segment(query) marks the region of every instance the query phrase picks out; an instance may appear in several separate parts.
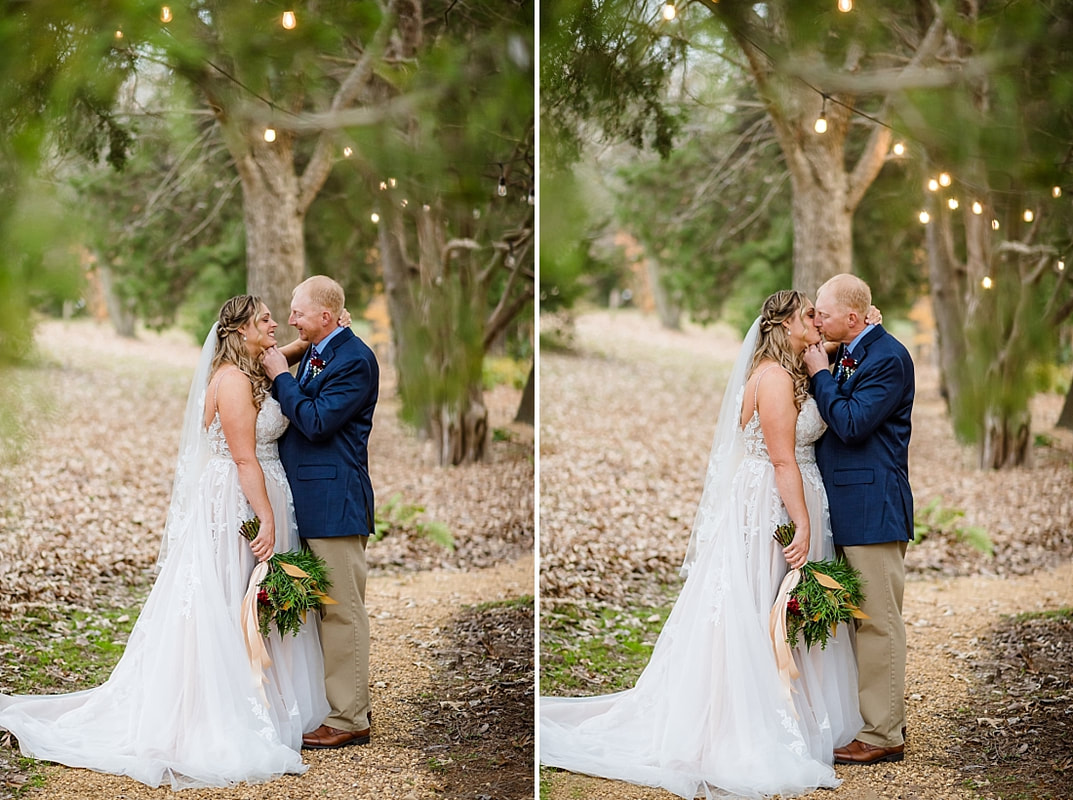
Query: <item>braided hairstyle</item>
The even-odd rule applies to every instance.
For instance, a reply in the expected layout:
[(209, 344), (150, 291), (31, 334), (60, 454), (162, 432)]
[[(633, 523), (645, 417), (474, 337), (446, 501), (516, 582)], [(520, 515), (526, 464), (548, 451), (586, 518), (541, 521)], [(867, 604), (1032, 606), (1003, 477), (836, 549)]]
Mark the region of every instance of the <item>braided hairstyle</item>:
[[(782, 290), (769, 296), (762, 305), (760, 316), (759, 334), (749, 370), (751, 375), (763, 360), (773, 361), (785, 369), (792, 376), (795, 396), (795, 405), (799, 411), (808, 396), (809, 379), (801, 358), (791, 347), (787, 329), (781, 324), (796, 314), (804, 316), (810, 304), (808, 298), (802, 293), (795, 290)], [(812, 323), (805, 319), (806, 324)]]
[(253, 387), (255, 405), (259, 410), (270, 389), (270, 383), (262, 363), (251, 356), (246, 346), (240, 329), (259, 313), (263, 304), (259, 297), (251, 295), (239, 295), (226, 301), (221, 308), (218, 319), (216, 348), (212, 363), (212, 370), (214, 374), (223, 364), (233, 364), (249, 379)]

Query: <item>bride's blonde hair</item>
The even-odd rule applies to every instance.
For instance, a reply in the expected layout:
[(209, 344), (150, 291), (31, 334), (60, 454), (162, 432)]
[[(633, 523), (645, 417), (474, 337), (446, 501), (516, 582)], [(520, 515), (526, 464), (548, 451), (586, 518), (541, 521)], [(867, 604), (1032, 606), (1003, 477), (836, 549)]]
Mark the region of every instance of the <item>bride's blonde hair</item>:
[(799, 411), (808, 396), (809, 379), (801, 358), (791, 347), (787, 329), (781, 324), (797, 313), (805, 324), (813, 324), (803, 317), (811, 303), (803, 293), (793, 290), (782, 290), (771, 295), (765, 300), (761, 308), (758, 338), (749, 370), (750, 376), (762, 361), (768, 360), (773, 361), (785, 369), (793, 379), (796, 406)]
[(259, 313), (263, 304), (259, 297), (251, 295), (240, 295), (226, 301), (219, 312), (217, 332), (217, 342), (211, 368), (213, 375), (222, 364), (233, 364), (249, 379), (253, 387), (253, 398), (256, 406), (259, 410), (270, 389), (270, 383), (262, 363), (251, 356), (244, 343), (244, 339), (240, 329)]

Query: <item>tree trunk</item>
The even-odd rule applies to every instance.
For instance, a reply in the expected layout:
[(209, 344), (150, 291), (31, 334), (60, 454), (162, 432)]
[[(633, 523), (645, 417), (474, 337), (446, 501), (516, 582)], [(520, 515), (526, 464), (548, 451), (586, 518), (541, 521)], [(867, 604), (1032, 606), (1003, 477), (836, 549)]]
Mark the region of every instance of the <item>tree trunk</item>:
[(982, 469), (999, 469), (1029, 465), (1031, 452), (1030, 443), (1030, 416), (1027, 410), (1016, 412), (1004, 412), (990, 410), (985, 413), (983, 437), (979, 449), (980, 458), (979, 463)]
[(136, 318), (131, 303), (125, 301), (116, 291), (115, 284), (110, 268), (98, 263), (97, 269), (101, 287), (109, 317), (116, 332), (121, 336), (127, 338), (134, 338)]
[(819, 287), (834, 275), (852, 271), (852, 211), (846, 207), (845, 178), (841, 165), (830, 158), (813, 161), (813, 168), (808, 175), (792, 174), (793, 190), (792, 200), (794, 237), (793, 244), (793, 287), (814, 298)]
[(282, 134), (274, 143), (253, 140), (244, 154), (235, 156), (243, 191), (246, 246), (248, 291), (262, 298), (285, 333), (277, 337), (283, 342), (294, 339), (294, 331), (287, 326), (293, 289), (305, 278), (304, 227), (304, 213), (299, 206), (299, 184), (294, 170), (292, 137)]
[(1071, 380), (1070, 388), (1067, 392), (1062, 410), (1056, 424), (1057, 427), (1062, 427), (1073, 431), (1073, 380)]
[(534, 426), (535, 422), (535, 361), (530, 370), (519, 406), (514, 421)]
[(646, 255), (645, 264), (648, 280), (659, 319), (662, 326), (667, 329), (676, 331), (681, 330), (681, 307), (668, 293), (661, 278), (661, 269), (658, 262), (651, 255)]

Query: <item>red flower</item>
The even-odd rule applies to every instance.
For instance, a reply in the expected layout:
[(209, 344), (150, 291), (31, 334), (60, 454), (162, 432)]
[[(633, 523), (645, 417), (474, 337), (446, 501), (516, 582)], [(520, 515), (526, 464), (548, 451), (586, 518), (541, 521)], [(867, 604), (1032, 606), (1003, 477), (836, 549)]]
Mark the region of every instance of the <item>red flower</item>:
[(854, 369), (857, 365), (856, 360), (851, 356), (846, 355), (841, 361), (841, 366), (847, 369)]
[(795, 597), (790, 597), (787, 602), (787, 612), (794, 616), (802, 616), (800, 605), (798, 599)]
[(269, 603), (269, 596), (266, 590), (260, 589), (257, 596), (258, 602), (259, 604), (268, 605)]

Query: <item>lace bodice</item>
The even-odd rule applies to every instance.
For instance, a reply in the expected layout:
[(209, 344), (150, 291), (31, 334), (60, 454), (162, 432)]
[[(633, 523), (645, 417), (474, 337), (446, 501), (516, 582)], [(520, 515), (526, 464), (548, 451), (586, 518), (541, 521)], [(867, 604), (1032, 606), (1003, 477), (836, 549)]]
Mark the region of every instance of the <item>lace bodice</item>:
[[(267, 396), (258, 415), (256, 425), (256, 455), (259, 461), (278, 460), (277, 441), (287, 428), (289, 421), (283, 414), (279, 403), (272, 396)], [(207, 429), (211, 453), (215, 457), (231, 458), (231, 453), (222, 428), (218, 411)]]
[[(796, 445), (795, 453), (798, 464), (815, 462), (814, 444), (826, 430), (826, 425), (819, 413), (816, 402), (812, 397), (808, 397), (803, 404), (798, 415), (795, 432)], [(753, 414), (743, 430), (746, 456), (766, 460), (770, 458), (761, 428), (758, 411), (754, 410)], [(739, 407), (742, 398), (738, 397)]]

